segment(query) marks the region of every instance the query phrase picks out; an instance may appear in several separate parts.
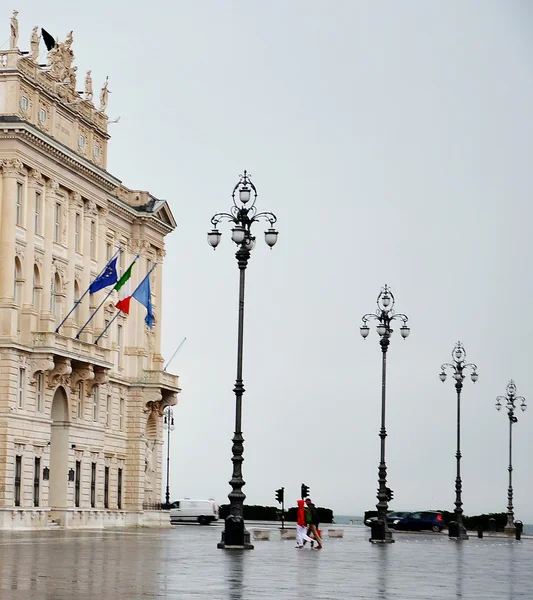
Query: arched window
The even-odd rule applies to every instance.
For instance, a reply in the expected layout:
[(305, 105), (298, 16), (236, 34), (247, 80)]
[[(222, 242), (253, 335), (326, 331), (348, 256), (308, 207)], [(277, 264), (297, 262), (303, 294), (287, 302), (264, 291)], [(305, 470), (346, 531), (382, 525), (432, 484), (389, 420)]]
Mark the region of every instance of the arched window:
[(22, 300), (22, 283), (23, 285), (22, 276), (22, 268), (20, 260), (17, 256), (15, 259), (14, 278), (14, 302), (20, 307)]
[(54, 277), (53, 284), (51, 292), (51, 304), (50, 309), (57, 321), (60, 315), (58, 314), (60, 306), (59, 297), (60, 292), (61, 288), (61, 280), (59, 275), (57, 271)]
[(34, 264), (33, 277), (33, 285), (32, 302), (33, 308), (38, 314), (41, 309), (41, 292), (42, 288), (40, 278), (40, 274), (38, 266)]
[[(79, 285), (77, 281), (75, 281), (74, 284), (74, 304), (75, 304), (79, 301), (80, 297), (80, 292)], [(79, 304), (78, 304), (75, 309), (74, 314), (75, 323), (80, 326), (80, 313)]]

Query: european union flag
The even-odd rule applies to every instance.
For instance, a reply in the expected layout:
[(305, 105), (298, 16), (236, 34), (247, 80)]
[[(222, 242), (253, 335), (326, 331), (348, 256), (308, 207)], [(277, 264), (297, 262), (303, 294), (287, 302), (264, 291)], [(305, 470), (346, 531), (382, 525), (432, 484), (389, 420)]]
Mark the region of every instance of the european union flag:
[(118, 280), (116, 265), (117, 259), (119, 257), (114, 257), (108, 264), (105, 268), (103, 272), (92, 282), (89, 288), (90, 294), (93, 294), (102, 289), (111, 285), (115, 285)]

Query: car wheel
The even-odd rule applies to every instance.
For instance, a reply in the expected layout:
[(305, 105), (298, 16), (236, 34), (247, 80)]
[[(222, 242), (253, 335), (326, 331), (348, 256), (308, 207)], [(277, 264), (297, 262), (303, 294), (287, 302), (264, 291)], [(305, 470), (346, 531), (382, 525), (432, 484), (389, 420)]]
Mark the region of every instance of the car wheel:
[(440, 532), (441, 530), (441, 528), (439, 526), (435, 525), (432, 526), (432, 531), (435, 532)]
[(198, 516), (198, 521), (200, 525), (205, 525), (209, 524), (209, 520), (204, 516), (200, 516), (199, 518)]

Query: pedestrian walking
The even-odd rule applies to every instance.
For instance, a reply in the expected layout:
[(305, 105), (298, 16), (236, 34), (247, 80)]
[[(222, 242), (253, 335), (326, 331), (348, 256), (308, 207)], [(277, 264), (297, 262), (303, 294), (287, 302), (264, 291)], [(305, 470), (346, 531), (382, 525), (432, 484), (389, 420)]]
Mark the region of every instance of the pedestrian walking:
[(313, 503), (310, 498), (307, 498), (305, 502), (309, 511), (310, 518), (309, 529), (312, 536), (318, 544), (316, 548), (318, 550), (322, 549), (322, 541), (318, 532), (319, 523), (319, 519), (318, 512), (315, 505)]
[(297, 515), (296, 534), (296, 538), (297, 548), (303, 548), (304, 544), (308, 541), (312, 544), (312, 539), (308, 536), (307, 532), (306, 513), (304, 506), (304, 500), (299, 499), (297, 502)]

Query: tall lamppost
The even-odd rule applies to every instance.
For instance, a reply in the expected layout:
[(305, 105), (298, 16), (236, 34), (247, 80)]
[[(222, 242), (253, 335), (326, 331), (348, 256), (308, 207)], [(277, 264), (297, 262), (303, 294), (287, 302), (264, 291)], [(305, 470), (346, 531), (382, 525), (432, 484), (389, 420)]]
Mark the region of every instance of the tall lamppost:
[(376, 506), (378, 514), (377, 519), (378, 525), (372, 528), (370, 542), (389, 543), (394, 542), (392, 534), (387, 525), (388, 500), (392, 493), (387, 487), (387, 470), (385, 458), (385, 442), (387, 435), (385, 425), (386, 393), (386, 356), (393, 330), (390, 326), (394, 320), (399, 320), (403, 323), (399, 330), (403, 340), (409, 336), (410, 329), (407, 325), (408, 317), (401, 313), (395, 313), (394, 309), (395, 299), (389, 287), (386, 284), (379, 294), (377, 300), (377, 309), (375, 313), (365, 314), (362, 319), (363, 323), (360, 329), (361, 336), (366, 339), (370, 330), (367, 323), (372, 319), (377, 321), (377, 332), (380, 337), (380, 344), (382, 352), (382, 374), (381, 415), (381, 426), (379, 436), (381, 441), (380, 448), (380, 461), (378, 471), (378, 481), (379, 485), (377, 495), (378, 502)]
[(478, 379), (477, 366), (473, 363), (466, 363), (466, 352), (461, 342), (457, 342), (452, 353), (452, 363), (444, 363), (441, 367), (441, 372), (439, 376), (442, 382), (446, 381), (447, 375), (446, 370), (451, 370), (454, 379), (457, 396), (457, 438), (456, 461), (457, 461), (455, 487), (456, 494), (455, 507), (455, 521), (449, 524), (449, 538), (469, 539), (463, 523), (462, 494), (462, 483), (460, 466), (461, 462), (460, 429), (461, 419), (460, 421), (461, 395), (465, 375), (465, 371), (471, 370), (471, 380), (475, 383)]
[(166, 482), (166, 509), (170, 509), (170, 489), (169, 485), (170, 461), (170, 439), (171, 433), (175, 428), (174, 420), (173, 415), (173, 410), (171, 406), (167, 406), (164, 411), (164, 415), (163, 426), (167, 433), (167, 459)]
[(228, 496), (230, 503), (230, 509), (218, 548), (225, 549), (253, 549), (248, 532), (245, 527), (243, 516), (243, 504), (246, 497), (242, 490), (245, 483), (242, 476), (243, 449), (242, 420), (242, 398), (245, 390), (242, 376), (243, 352), (245, 273), (251, 251), (255, 245), (256, 239), (252, 234), (252, 225), (261, 220), (268, 222), (270, 226), (265, 233), (265, 242), (271, 248), (276, 244), (278, 233), (273, 226), (278, 218), (271, 212), (256, 212), (257, 191), (248, 174), (245, 170), (232, 192), (233, 205), (228, 213), (217, 213), (212, 218), (213, 230), (208, 233), (208, 243), (215, 249), (221, 240), (221, 232), (216, 228), (220, 222), (226, 220), (232, 224), (232, 240), (237, 246), (236, 257), (240, 275), (239, 286), (238, 335), (237, 354), (237, 374), (234, 389), (236, 405), (235, 410), (235, 429), (232, 441), (232, 453), (233, 473), (229, 483), (232, 489)]
[(519, 420), (515, 415), (516, 402), (520, 402), (520, 407), (522, 411), (526, 411), (526, 399), (522, 396), (517, 396), (517, 387), (512, 379), (506, 387), (506, 396), (497, 396), (496, 408), (499, 412), (502, 407), (502, 402), (504, 402), (508, 412), (509, 424), (509, 464), (508, 468), (509, 476), (508, 494), (507, 521), (504, 531), (509, 534), (514, 535), (516, 528), (514, 524), (513, 489), (512, 482), (512, 474), (513, 470), (512, 463), (512, 425)]

